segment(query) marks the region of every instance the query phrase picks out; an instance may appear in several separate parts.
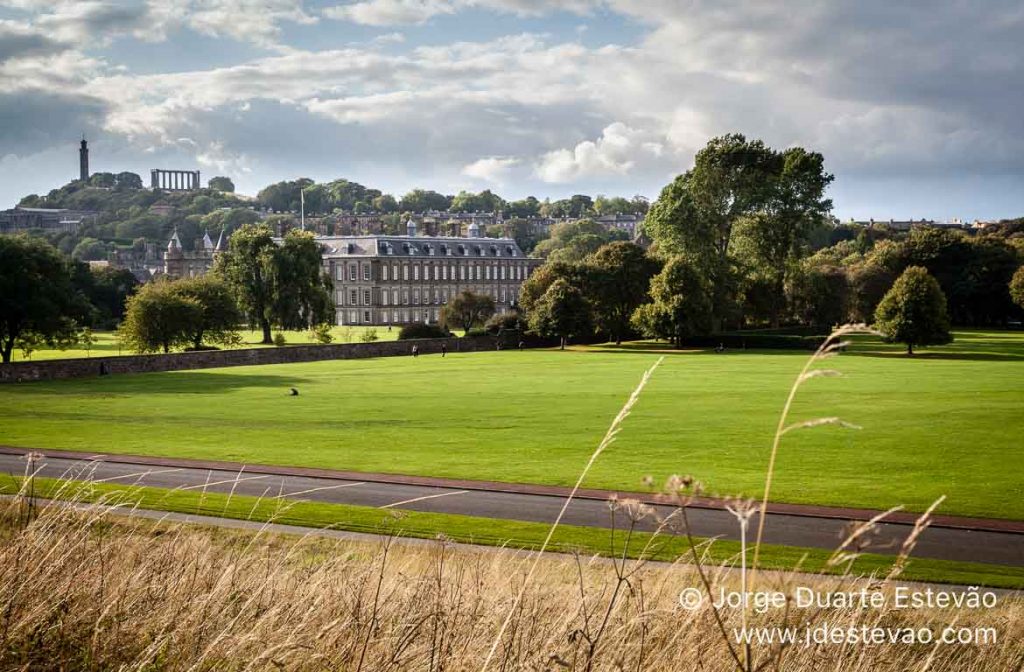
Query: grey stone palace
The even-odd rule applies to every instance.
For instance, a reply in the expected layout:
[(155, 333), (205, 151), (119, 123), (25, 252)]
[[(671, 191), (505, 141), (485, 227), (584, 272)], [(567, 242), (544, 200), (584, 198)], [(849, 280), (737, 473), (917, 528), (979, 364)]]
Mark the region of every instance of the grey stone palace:
[(467, 237), (417, 236), (415, 222), (407, 223), (407, 235), (331, 236), (316, 239), (324, 246), (324, 264), (334, 283), (337, 324), (349, 325), (398, 325), (416, 322), (434, 323), (438, 321), (441, 307), (463, 291), (492, 296), (498, 313), (507, 312), (517, 304), (521, 284), (543, 260), (526, 256), (512, 238), (484, 238), (477, 224), (470, 225)]

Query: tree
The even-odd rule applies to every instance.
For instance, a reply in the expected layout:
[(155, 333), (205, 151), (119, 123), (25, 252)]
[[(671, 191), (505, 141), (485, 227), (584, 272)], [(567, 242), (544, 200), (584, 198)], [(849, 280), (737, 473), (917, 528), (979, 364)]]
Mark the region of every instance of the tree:
[(1013, 301), (1019, 308), (1024, 308), (1024, 266), (1020, 266), (1016, 271), (1010, 283), (1009, 288), (1010, 294)]
[(809, 152), (798, 146), (783, 151), (781, 172), (770, 186), (765, 205), (760, 211), (744, 220), (745, 226), (739, 227), (737, 233), (746, 239), (759, 272), (772, 283), (774, 300), (770, 306), (771, 327), (778, 327), (784, 303), (784, 287), (787, 270), (793, 266), (789, 263), (800, 257), (811, 230), (831, 211), (832, 201), (823, 197), (825, 190), (834, 177), (824, 171), (824, 159), (821, 154)]
[(519, 297), (519, 308), (528, 313), (532, 312), (539, 300), (556, 280), (563, 279), (569, 282), (573, 287), (582, 287), (585, 281), (586, 269), (580, 264), (554, 260), (546, 263), (534, 271), (521, 286)]
[(879, 304), (875, 314), (875, 325), (890, 341), (906, 343), (908, 355), (913, 355), (913, 346), (940, 345), (952, 342), (947, 311), (946, 298), (939, 284), (924, 267), (912, 266), (905, 270)]
[(523, 199), (507, 203), (507, 212), (509, 216), (520, 218), (536, 217), (540, 211), (540, 203), (536, 197), (529, 196)]
[(453, 298), (441, 309), (440, 318), (441, 325), (449, 329), (456, 327), (460, 328), (467, 332), (476, 325), (482, 325), (495, 313), (495, 305), (493, 300), (490, 296), (473, 293), (469, 291), (464, 291), (457, 296)]
[(399, 203), (399, 207), (402, 212), (418, 213), (433, 210), (444, 211), (448, 209), (452, 202), (452, 197), (446, 196), (434, 191), (419, 189), (414, 189), (403, 196)]
[(398, 211), (399, 205), (395, 198), (390, 194), (383, 194), (373, 199), (371, 203), (373, 210), (380, 213), (393, 213)]
[(489, 190), (485, 190), (477, 194), (462, 191), (452, 199), (449, 209), (450, 212), (492, 212), (503, 211), (505, 208), (505, 201), (500, 197), (494, 194)]
[(558, 223), (551, 228), (550, 237), (536, 245), (533, 254), (566, 262), (574, 262), (581, 261), (608, 242), (627, 239), (628, 235), (624, 231), (615, 230), (609, 231), (602, 225), (587, 218), (575, 221)]
[(192, 348), (197, 350), (203, 347), (204, 342), (225, 345), (232, 345), (241, 341), (236, 329), (242, 319), (235, 296), (230, 286), (221, 278), (211, 275), (179, 280), (170, 284), (180, 296), (194, 301), (200, 308), (200, 318), (192, 325), (192, 331), (189, 336)]
[(333, 321), (335, 307), (330, 296), (334, 286), (328, 275), (323, 271), (322, 251), (312, 232), (292, 230), (285, 235), (281, 245), (272, 256), (270, 319), (279, 328), (289, 330), (302, 330), (321, 323)]
[(604, 245), (587, 259), (588, 273), (586, 293), (592, 305), (597, 326), (614, 339), (616, 344), (620, 344), (629, 331), (631, 317), (637, 308), (648, 300), (648, 291), (651, 279), (659, 271), (657, 262), (648, 257), (641, 247), (631, 242), (619, 241)]
[(119, 329), (119, 337), (126, 346), (140, 353), (161, 351), (167, 354), (172, 349), (190, 344), (203, 319), (203, 307), (199, 302), (180, 293), (173, 282), (152, 282), (144, 286), (128, 300), (125, 318)]
[(91, 237), (85, 237), (76, 245), (71, 254), (74, 259), (87, 260), (101, 260), (107, 258), (107, 247), (103, 242)]
[(590, 333), (592, 329), (591, 308), (582, 292), (563, 279), (558, 279), (551, 285), (537, 303), (529, 316), (529, 325), (532, 330), (544, 337), (559, 337), (562, 350), (570, 339)]
[(275, 262), (277, 248), (270, 228), (265, 225), (246, 224), (239, 229), (229, 238), (228, 251), (217, 258), (216, 273), (232, 286), (237, 299), (251, 326), (262, 330), (262, 344), (272, 345), (271, 323), (274, 294)]
[(131, 172), (125, 171), (115, 175), (115, 186), (119, 189), (132, 189), (137, 190), (143, 188), (143, 183), (141, 178), (138, 174)]
[(208, 179), (208, 185), (209, 189), (223, 192), (234, 193), (235, 191), (235, 186), (233, 182), (229, 177), (223, 176), (216, 176)]
[(801, 321), (814, 327), (821, 332), (826, 333), (830, 332), (834, 326), (846, 322), (849, 313), (850, 287), (846, 269), (841, 266), (828, 263), (815, 264), (807, 263), (804, 269), (793, 277), (790, 288), (790, 297), (795, 311)]
[[(701, 273), (710, 279), (714, 304), (713, 325), (720, 329), (735, 300), (734, 292), (737, 286), (730, 257), (735, 226), (744, 218), (759, 214), (767, 215), (783, 209), (785, 190), (779, 188), (786, 164), (785, 156), (771, 149), (759, 140), (749, 140), (741, 134), (730, 134), (714, 138), (696, 155), (694, 168), (679, 176), (663, 190), (645, 218), (643, 231), (651, 236), (662, 253), (672, 255), (685, 254)], [(796, 149), (788, 151), (795, 177), (805, 171), (812, 175), (816, 156)], [(797, 198), (801, 181), (794, 179), (791, 197), (794, 203), (803, 201)]]
[(647, 337), (667, 339), (679, 348), (685, 338), (710, 333), (712, 325), (713, 306), (710, 288), (696, 266), (683, 256), (676, 256), (669, 260), (661, 271), (651, 280), (650, 289), (651, 302), (637, 307), (632, 318), (633, 326)]
[(291, 181), (284, 181), (272, 184), (259, 191), (256, 199), (265, 207), (278, 212), (297, 212), (300, 208), (300, 192), (314, 184), (313, 180), (306, 178), (301, 178)]
[(84, 322), (88, 326), (106, 329), (112, 328), (122, 319), (127, 299), (135, 290), (139, 283), (129, 270), (110, 267), (94, 269), (80, 262), (75, 264), (72, 270), (72, 284), (85, 298), (91, 305), (92, 309)]
[(56, 347), (61, 340), (73, 337), (77, 332), (77, 321), (83, 320), (89, 311), (88, 303), (72, 283), (69, 263), (51, 246), (42, 240), (19, 236), (0, 236), (0, 357), (3, 363), (9, 363), (16, 342), (24, 333), (31, 332), (47, 343)]

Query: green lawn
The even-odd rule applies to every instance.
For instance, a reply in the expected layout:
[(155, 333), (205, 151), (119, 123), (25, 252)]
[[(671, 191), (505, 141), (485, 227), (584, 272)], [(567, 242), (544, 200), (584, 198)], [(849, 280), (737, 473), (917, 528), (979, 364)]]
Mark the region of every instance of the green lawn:
[[(442, 534), (453, 541), (511, 548), (537, 549), (542, 545), (550, 526), (543, 523), (500, 520), (459, 515), (410, 511), (394, 512), (368, 507), (266, 498), (108, 484), (81, 483), (40, 478), (34, 483), (33, 496), (82, 502), (100, 502), (167, 511), (258, 521), (272, 521), (281, 524), (433, 539)], [(548, 548), (558, 552), (579, 551), (590, 554), (621, 555), (626, 542), (625, 555), (663, 561), (690, 560), (692, 552), (686, 537), (637, 532), (627, 536), (622, 528), (616, 531), (566, 525), (558, 526)], [(911, 558), (899, 578), (909, 580), (1024, 589), (1024, 569), (979, 563)], [(762, 568), (832, 574), (847, 571), (846, 564), (829, 565), (830, 550), (763, 545), (758, 566)], [(699, 553), (708, 550), (707, 562), (737, 566), (741, 548), (739, 542), (717, 540), (705, 548), (705, 539), (695, 538)], [(851, 574), (885, 576), (892, 568), (894, 557), (864, 552), (848, 568)], [(21, 478), (1, 478), (0, 494), (12, 495), (23, 491)]]
[[(0, 387), (0, 443), (9, 445), (188, 457), (571, 485), (618, 409), (661, 350), (650, 344), (628, 344), (625, 348), (597, 347), (565, 351), (514, 351), (341, 361), (164, 373)], [(1024, 332), (958, 332), (956, 343), (906, 358), (897, 347), (862, 341), (827, 365), (844, 371), (845, 377), (808, 380), (795, 401), (794, 419), (836, 415), (863, 427), (859, 431), (824, 427), (788, 434), (781, 447), (773, 500), (882, 508), (900, 504), (921, 511), (942, 494), (948, 497), (940, 512), (1024, 519), (1024, 462), (1020, 459), (1024, 419)], [(645, 474), (659, 482), (672, 473), (693, 474), (714, 494), (757, 496), (761, 491), (772, 434), (787, 391), (806, 356), (803, 352), (670, 352), (611, 448), (597, 461), (586, 484), (592, 487), (638, 489)], [(301, 391), (298, 397), (286, 396), (293, 385)]]
[[(60, 350), (44, 347), (32, 353), (30, 359), (34, 361), (67, 358), (78, 358), (137, 354), (128, 350), (122, 350), (114, 332), (94, 332), (96, 341), (89, 351), (80, 346), (65, 350)], [(378, 340), (396, 340), (399, 332), (397, 327), (388, 332), (388, 327), (336, 326), (331, 331), (334, 343), (361, 342), (364, 334), (371, 329), (375, 332)], [(282, 331), (288, 344), (306, 344), (314, 342), (308, 331)], [(270, 347), (261, 344), (262, 332), (251, 330), (240, 330), (244, 347)], [(16, 348), (12, 354), (13, 361), (26, 361), (23, 353)]]

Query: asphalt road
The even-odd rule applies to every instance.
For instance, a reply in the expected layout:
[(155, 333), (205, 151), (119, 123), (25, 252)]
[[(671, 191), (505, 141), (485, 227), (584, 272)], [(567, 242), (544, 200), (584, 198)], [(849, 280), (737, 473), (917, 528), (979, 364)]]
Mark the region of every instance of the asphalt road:
[[(125, 483), (172, 489), (208, 491), (333, 503), (548, 523), (555, 519), (565, 500), (560, 496), (389, 483), (343, 479), (239, 472), (201, 468), (170, 467), (46, 456), (39, 464), (39, 476)], [(921, 534), (913, 556), (1024, 567), (1024, 534), (1016, 533), (933, 527)], [(769, 513), (765, 526), (765, 543), (829, 549), (834, 549), (848, 530), (849, 520)], [(693, 535), (738, 540), (738, 526), (734, 516), (723, 510), (690, 508), (688, 514)], [(572, 501), (563, 520), (563, 524), (606, 528), (612, 525), (608, 503), (589, 498)], [(894, 555), (912, 528), (905, 524), (880, 524), (868, 551)], [(0, 472), (22, 476), (26, 465), (24, 456), (0, 454)], [(656, 523), (647, 519), (639, 524), (642, 529), (653, 529)], [(656, 507), (664, 517), (672, 513), (672, 507)], [(621, 513), (617, 525), (622, 526)]]

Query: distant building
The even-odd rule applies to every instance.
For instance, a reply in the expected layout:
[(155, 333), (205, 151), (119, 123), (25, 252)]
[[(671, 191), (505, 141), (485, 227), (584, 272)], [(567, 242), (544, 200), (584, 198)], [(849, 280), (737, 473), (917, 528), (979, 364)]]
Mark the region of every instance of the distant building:
[(337, 323), (356, 325), (399, 325), (417, 322), (435, 323), (439, 320), (441, 307), (463, 291), (492, 296), (499, 314), (517, 307), (521, 285), (543, 261), (526, 256), (512, 238), (483, 238), (480, 225), (474, 222), (467, 226), (468, 236), (417, 236), (417, 223), (410, 219), (407, 223), (406, 235), (334, 236), (317, 238), (324, 247), (324, 264), (333, 281)]
[(845, 224), (870, 228), (884, 228), (895, 231), (908, 231), (915, 227), (949, 228), (970, 229), (971, 225), (959, 219), (955, 219), (948, 221), (944, 221), (928, 220), (923, 218), (919, 220), (896, 220), (892, 219), (884, 220), (876, 220), (872, 218), (868, 220), (855, 220), (851, 218)]
[(168, 243), (164, 256), (163, 273), (168, 277), (174, 279), (195, 277), (202, 276), (209, 272), (213, 265), (216, 256), (226, 249), (226, 241), (222, 232), (215, 246), (207, 231), (201, 240), (196, 243), (193, 250), (189, 251), (184, 250), (176, 229)]
[(81, 224), (97, 217), (98, 213), (93, 211), (80, 210), (15, 207), (11, 209), (0, 211), (0, 234), (36, 229), (48, 232), (58, 232), (75, 233)]

